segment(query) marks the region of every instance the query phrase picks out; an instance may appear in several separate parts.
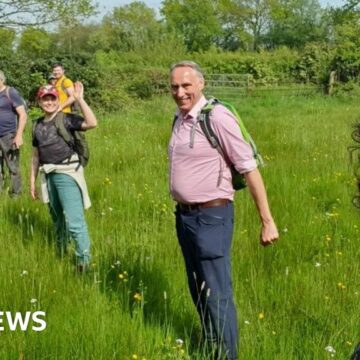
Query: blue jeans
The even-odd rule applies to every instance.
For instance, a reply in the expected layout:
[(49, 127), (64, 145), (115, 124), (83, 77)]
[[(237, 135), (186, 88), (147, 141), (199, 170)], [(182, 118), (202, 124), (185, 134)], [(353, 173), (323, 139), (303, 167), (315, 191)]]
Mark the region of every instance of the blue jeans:
[(185, 262), (190, 292), (200, 317), (203, 332), (206, 340), (210, 341), (218, 349), (219, 357), (233, 360), (237, 359), (238, 336), (236, 311), (233, 299), (231, 276), (230, 251), (233, 232), (233, 203), (227, 204), (229, 205), (209, 208), (202, 208), (184, 212), (177, 208), (176, 215), (176, 224), (177, 234)]
[(75, 241), (75, 253), (77, 260), (77, 264), (82, 265), (90, 264), (90, 241), (87, 226), (84, 215), (83, 203), (81, 190), (74, 179), (70, 175), (59, 173), (51, 173), (46, 175), (47, 185), (50, 203), (49, 205), (50, 211), (56, 230), (56, 238), (57, 248), (60, 256), (66, 253), (69, 236)]

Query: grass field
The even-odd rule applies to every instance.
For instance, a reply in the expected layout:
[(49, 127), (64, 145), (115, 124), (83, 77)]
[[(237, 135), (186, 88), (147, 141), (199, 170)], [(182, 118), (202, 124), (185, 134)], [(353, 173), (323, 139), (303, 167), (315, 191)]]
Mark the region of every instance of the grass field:
[[(23, 149), (24, 197), (13, 200), (2, 194), (0, 198), (0, 311), (46, 311), (46, 331), (10, 331), (3, 319), (4, 331), (0, 331), (0, 359), (144, 359), (148, 360), (206, 359), (198, 345), (199, 323), (188, 293), (183, 262), (174, 231), (173, 203), (167, 187), (167, 147), (174, 105), (166, 95), (113, 116), (99, 118), (99, 127), (88, 134), (92, 155), (86, 174), (93, 205), (87, 214), (92, 243), (93, 261), (91, 271), (84, 276), (75, 275), (72, 255), (60, 261), (55, 255), (52, 223), (46, 206), (30, 199), (28, 185), (31, 143), (30, 139), (31, 125), (27, 129), (27, 141)], [(247, 189), (236, 194), (236, 222), (233, 246), (233, 279), (241, 339), (240, 360), (347, 359), (360, 337), (360, 283), (359, 212), (350, 204), (355, 188), (347, 147), (351, 142), (351, 129), (359, 113), (358, 100), (317, 97), (269, 97), (241, 99), (238, 108), (267, 163), (262, 172), (267, 187), (270, 204), (282, 237), (275, 247), (262, 248), (259, 244), (259, 220)], [(182, 346), (176, 343), (176, 338), (185, 341)], [(330, 352), (328, 346), (337, 352)]]

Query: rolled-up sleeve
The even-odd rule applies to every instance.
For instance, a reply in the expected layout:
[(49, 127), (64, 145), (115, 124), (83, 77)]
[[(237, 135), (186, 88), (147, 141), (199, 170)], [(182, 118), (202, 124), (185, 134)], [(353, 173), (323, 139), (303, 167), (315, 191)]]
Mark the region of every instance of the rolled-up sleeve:
[(220, 142), (220, 145), (228, 159), (227, 160), (231, 162), (239, 173), (247, 173), (257, 168), (257, 165), (251, 145), (245, 141), (237, 121), (233, 114), (226, 108), (222, 105), (215, 106), (210, 115), (211, 125)]

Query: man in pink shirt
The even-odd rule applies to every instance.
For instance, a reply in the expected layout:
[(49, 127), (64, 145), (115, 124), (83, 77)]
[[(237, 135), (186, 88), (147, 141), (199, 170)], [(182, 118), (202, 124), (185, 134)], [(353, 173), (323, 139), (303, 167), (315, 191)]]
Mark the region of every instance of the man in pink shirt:
[(233, 164), (238, 171), (244, 175), (249, 189), (258, 210), (262, 225), (260, 239), (262, 246), (272, 244), (278, 237), (278, 232), (269, 208), (265, 188), (250, 146), (243, 138), (236, 119), (231, 112), (221, 105), (217, 105), (210, 113), (211, 125), (218, 139), (227, 159), (225, 160), (216, 149), (212, 147), (202, 131), (197, 119), (202, 108), (207, 102), (203, 94), (205, 82), (202, 71), (196, 63), (189, 61), (183, 61), (172, 66), (170, 74), (171, 93), (178, 107), (175, 123), (169, 145), (169, 156), (170, 164), (169, 173), (170, 191), (176, 203), (176, 227), (178, 239), (184, 257), (191, 296), (200, 316), (206, 346), (216, 353), (216, 358), (237, 359), (238, 337), (236, 314), (232, 293), (230, 251), (233, 231), (233, 206), (234, 192), (229, 164)]

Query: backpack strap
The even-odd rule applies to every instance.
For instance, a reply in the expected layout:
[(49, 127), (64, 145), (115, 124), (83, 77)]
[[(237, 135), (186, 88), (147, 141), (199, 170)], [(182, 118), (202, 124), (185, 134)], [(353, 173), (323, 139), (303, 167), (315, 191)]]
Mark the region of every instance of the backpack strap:
[[(190, 148), (193, 148), (194, 146), (194, 142), (196, 130), (197, 125), (199, 121), (199, 117), (198, 117), (192, 127), (190, 134)], [(175, 126), (176, 120), (177, 122), (178, 117), (179, 116), (175, 115), (173, 120), (172, 129), (173, 130)]]
[(258, 153), (256, 145), (253, 139), (247, 130), (243, 122), (236, 109), (232, 104), (227, 102), (221, 101), (221, 103), (235, 115), (238, 121), (239, 126), (242, 134), (246, 142), (249, 143), (252, 148), (254, 156), (258, 164), (259, 165), (263, 166), (264, 162), (262, 156)]
[[(217, 148), (219, 147), (222, 156), (224, 155), (222, 150), (219, 146), (219, 142), (217, 137), (213, 131), (210, 125), (209, 113), (213, 108), (218, 101), (212, 97), (202, 109), (200, 113), (193, 125), (190, 134), (190, 148), (194, 148), (194, 142), (197, 124), (199, 123), (206, 137), (210, 143), (212, 147)], [(175, 113), (173, 120), (172, 127), (172, 131), (174, 128), (178, 117)]]
[(221, 102), (215, 98), (211, 98), (201, 111), (200, 116), (200, 125), (204, 134), (213, 148), (216, 148), (223, 158), (227, 160), (224, 151), (221, 146), (218, 138), (211, 126), (210, 115), (211, 111), (216, 105), (221, 104), (227, 108), (236, 118), (242, 135), (245, 141), (251, 146), (253, 153), (254, 157), (259, 165), (263, 165), (264, 163), (261, 155), (257, 152), (257, 148), (255, 143), (246, 128), (243, 122), (236, 109), (232, 104), (222, 101)]
[[(5, 88), (5, 94), (12, 108), (14, 113), (18, 116), (14, 102), (12, 98), (11, 97), (10, 90), (15, 88), (7, 86)], [(26, 103), (24, 99), (21, 95), (19, 95), (21, 99), (22, 103), (22, 104), (24, 107), (26, 113), (28, 110), (27, 104)]]
[(178, 118), (179, 117), (175, 114), (173, 119), (172, 126), (172, 130), (174, 130), (175, 124)]
[(227, 158), (221, 146), (218, 138), (211, 126), (210, 115), (211, 112), (216, 105), (220, 103), (217, 99), (213, 98), (208, 101), (208, 102), (202, 109), (199, 116), (199, 120), (202, 131), (212, 147), (217, 149), (217, 150), (224, 159), (227, 160)]
[(10, 88), (11, 87), (7, 86), (5, 88), (5, 93), (8, 100), (12, 108), (15, 109), (14, 103), (11, 97), (10, 92)]
[[(60, 135), (69, 146), (73, 152), (74, 153), (76, 153), (75, 146), (75, 142), (74, 137), (70, 132), (65, 126), (65, 120), (66, 114), (62, 112), (58, 112), (56, 116), (55, 115), (54, 124), (57, 130), (59, 137)], [(71, 161), (71, 158), (73, 154), (71, 154), (68, 159), (68, 164), (75, 163), (79, 163), (79, 164), (75, 170), (77, 171), (81, 165), (80, 158), (79, 159), (75, 161)]]
[[(198, 121), (203, 132), (205, 136), (209, 142), (212, 147), (216, 149), (228, 165), (231, 167), (233, 166), (229, 161), (228, 157), (225, 154), (220, 144), (219, 140), (217, 136), (213, 130), (210, 123), (210, 114), (213, 109), (219, 102), (216, 98), (211, 98), (207, 103), (202, 109), (198, 117)], [(223, 170), (221, 167), (218, 179), (217, 186), (220, 186), (223, 176)]]
[(68, 95), (65, 85), (64, 84), (64, 83), (67, 78), (65, 77), (64, 76), (63, 80), (62, 80), (60, 85), (62, 90), (66, 95), (67, 97)]
[[(199, 120), (201, 128), (204, 134), (213, 148), (220, 148), (220, 144), (217, 136), (213, 130), (210, 123), (210, 113), (217, 104), (219, 103), (217, 99), (210, 99), (208, 102), (202, 109), (199, 116)], [(221, 152), (223, 156), (223, 152), (221, 148)]]
[(74, 143), (71, 135), (67, 129), (66, 129), (64, 121), (66, 116), (65, 113), (61, 112), (60, 112), (55, 116), (54, 123), (59, 135), (60, 135), (69, 146), (73, 148)]

